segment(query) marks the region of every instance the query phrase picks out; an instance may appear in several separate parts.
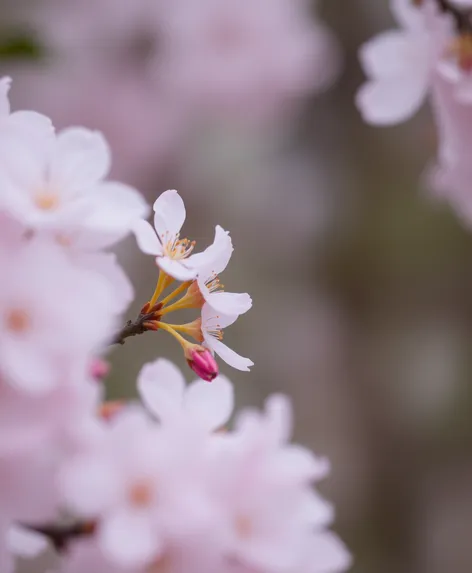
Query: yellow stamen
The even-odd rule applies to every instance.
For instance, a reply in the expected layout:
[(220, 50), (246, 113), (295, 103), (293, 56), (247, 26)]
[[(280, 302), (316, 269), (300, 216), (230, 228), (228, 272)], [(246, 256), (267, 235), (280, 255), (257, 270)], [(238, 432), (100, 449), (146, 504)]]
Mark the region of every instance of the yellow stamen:
[(178, 287), (164, 298), (161, 302), (163, 307), (164, 306), (174, 298), (182, 292), (189, 288), (193, 281), (187, 281), (185, 282), (184, 282)]
[(160, 269), (159, 276), (155, 290), (153, 295), (149, 303), (149, 307), (152, 308), (157, 302), (159, 297), (165, 289), (172, 283), (174, 279), (165, 273), (165, 272)]

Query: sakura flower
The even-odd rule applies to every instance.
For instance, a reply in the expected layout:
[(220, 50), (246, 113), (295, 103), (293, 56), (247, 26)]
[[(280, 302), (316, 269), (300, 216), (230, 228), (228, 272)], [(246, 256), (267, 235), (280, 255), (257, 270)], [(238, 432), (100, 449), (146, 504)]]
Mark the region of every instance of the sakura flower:
[(250, 367), (254, 364), (250, 359), (241, 356), (224, 344), (221, 340), (223, 336), (222, 329), (232, 324), (237, 320), (238, 316), (232, 316), (219, 314), (207, 303), (202, 306), (201, 325), (201, 333), (204, 345), (214, 352), (228, 364), (236, 369), (244, 371), (249, 371)]
[(131, 408), (112, 418), (100, 444), (70, 460), (64, 467), (60, 477), (61, 488), (66, 500), (75, 511), (87, 518), (100, 518), (100, 525), (97, 534), (98, 543), (105, 556), (119, 565), (126, 566), (143, 565), (162, 552), (162, 541), (159, 534), (159, 514), (158, 477), (161, 470), (160, 459), (156, 453), (160, 444), (154, 428), (141, 411)]
[(390, 0), (390, 7), (401, 29), (388, 31), (377, 36), (362, 46), (359, 54), (362, 66), (369, 80), (359, 90), (356, 97), (356, 103), (365, 121), (375, 124), (384, 125), (394, 124), (408, 119), (417, 111), (425, 99), (429, 90), (434, 62), (432, 52), (430, 32), (427, 27), (421, 7), (415, 7), (410, 0)]
[(274, 117), (274, 113), (309, 92), (322, 89), (333, 82), (339, 68), (338, 47), (330, 31), (308, 13), (306, 2), (279, 0), (258, 0), (238, 2), (220, 2), (216, 0), (204, 0), (196, 4), (187, 0), (180, 0), (169, 5), (162, 15), (162, 25), (166, 32), (161, 59), (156, 61), (156, 76), (183, 104), (211, 114), (223, 111), (226, 117), (231, 114), (242, 117), (261, 118)]
[(185, 420), (209, 431), (215, 430), (227, 423), (233, 408), (233, 388), (229, 380), (221, 375), (214, 379), (211, 385), (197, 379), (187, 387), (181, 371), (166, 359), (160, 359), (143, 367), (138, 378), (138, 389), (143, 402), (150, 412), (156, 416), (164, 425)]
[[(325, 476), (328, 469), (327, 460), (316, 457), (305, 448), (288, 443), (291, 431), (291, 413), (289, 401), (284, 396), (272, 396), (266, 403), (265, 413), (244, 410), (239, 417), (234, 435), (220, 438), (226, 441), (225, 447), (221, 449), (220, 463), (223, 468), (212, 485), (215, 494), (220, 500), (225, 510), (224, 552), (250, 570), (273, 571), (300, 571), (305, 566), (304, 555), (307, 550), (313, 559), (312, 570), (324, 573), (344, 570), (349, 563), (348, 553), (341, 543), (325, 530), (332, 517), (332, 508), (311, 487), (313, 482)], [(320, 553), (317, 557), (315, 548), (319, 548)]]
[(242, 294), (223, 292), (223, 286), (220, 282), (219, 276), (227, 267), (233, 251), (233, 247), (231, 239), (228, 232), (217, 226), (215, 232), (215, 238), (213, 244), (208, 247), (204, 253), (193, 255), (191, 259), (192, 265), (198, 267), (197, 285), (203, 299), (206, 302), (216, 311), (228, 315), (240, 315), (248, 311), (252, 305), (252, 301), (250, 297), (247, 293)]
[(33, 231), (53, 232), (59, 241), (73, 229), (78, 241), (83, 241), (83, 248), (90, 250), (108, 246), (121, 239), (130, 231), (132, 224), (146, 214), (147, 208), (143, 199), (134, 189), (120, 183), (105, 181), (110, 165), (110, 152), (102, 134), (81, 128), (71, 128), (61, 132), (54, 138), (43, 138), (41, 148), (32, 155), (28, 154), (25, 158), (14, 156), (14, 149), (5, 159), (10, 161), (11, 167), (2, 179), (2, 193), (0, 197), (0, 207)]
[(186, 217), (186, 210), (182, 199), (176, 190), (168, 190), (160, 195), (153, 205), (154, 213), (154, 230), (148, 222), (142, 220), (137, 222), (133, 229), (140, 249), (147, 254), (155, 255), (157, 264), (164, 272), (175, 279), (183, 281), (194, 279), (197, 275), (197, 268), (190, 256), (196, 243), (185, 239), (180, 239), (180, 232)]
[(20, 244), (13, 248), (0, 248), (0, 263), (4, 272), (0, 293), (0, 373), (12, 384), (30, 392), (40, 393), (50, 390), (73, 372), (77, 373), (86, 368), (86, 364), (104, 345), (114, 331), (114, 317), (106, 303), (108, 292), (103, 283), (96, 275), (74, 267), (58, 246), (38, 240)]

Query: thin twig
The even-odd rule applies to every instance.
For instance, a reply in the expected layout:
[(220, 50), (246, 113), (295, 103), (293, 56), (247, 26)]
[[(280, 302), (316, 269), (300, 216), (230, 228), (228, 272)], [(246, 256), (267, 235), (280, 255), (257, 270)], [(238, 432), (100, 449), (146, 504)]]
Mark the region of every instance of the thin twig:
[(61, 551), (67, 548), (68, 543), (77, 538), (91, 535), (94, 533), (96, 525), (94, 522), (77, 522), (72, 524), (62, 525), (53, 525), (49, 524), (36, 526), (30, 525), (24, 525), (27, 529), (43, 535), (48, 538), (57, 551)]
[(126, 339), (130, 337), (142, 334), (147, 331), (152, 330), (149, 326), (149, 323), (158, 321), (160, 317), (159, 315), (159, 311), (162, 307), (162, 303), (160, 303), (154, 307), (151, 312), (141, 312), (137, 318), (133, 321), (129, 320), (115, 336), (110, 344), (118, 344), (123, 345)]

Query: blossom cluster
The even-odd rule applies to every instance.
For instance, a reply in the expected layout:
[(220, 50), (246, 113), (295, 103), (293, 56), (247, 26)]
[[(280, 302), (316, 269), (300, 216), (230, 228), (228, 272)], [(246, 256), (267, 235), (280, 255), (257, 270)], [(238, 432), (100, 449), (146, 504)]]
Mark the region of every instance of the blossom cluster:
[[(213, 244), (194, 254), (195, 242), (179, 236), (187, 213), (177, 190), (165, 191), (154, 203), (154, 226), (145, 221), (150, 210), (137, 190), (107, 178), (111, 162), (109, 147), (101, 134), (77, 126), (56, 132), (49, 118), (31, 111), (11, 111), (8, 96), (11, 80), (0, 79), (0, 260), (2, 271), (0, 300), (0, 572), (14, 572), (16, 557), (33, 558), (48, 546), (57, 553), (52, 573), (226, 573), (337, 573), (349, 567), (349, 553), (328, 528), (334, 512), (312, 486), (328, 473), (328, 463), (303, 447), (291, 444), (291, 410), (287, 397), (270, 396), (262, 413), (251, 409), (239, 413), (231, 430), (227, 425), (233, 409), (233, 385), (220, 373), (214, 354), (237, 369), (248, 370), (253, 363), (222, 343), (222, 330), (251, 308), (249, 294), (225, 292), (219, 279), (234, 251), (229, 233), (217, 225)], [(129, 403), (104, 401), (107, 364), (102, 359), (109, 346), (143, 333), (168, 332), (181, 344), (185, 358), (199, 379), (188, 386), (177, 367), (162, 358), (144, 366), (136, 382), (140, 400)], [(130, 281), (109, 248), (133, 232), (142, 251), (154, 257), (157, 278), (154, 293), (137, 318), (121, 327), (120, 317), (134, 297)], [(200, 313), (190, 324), (167, 323), (169, 313), (191, 308)]]
[(390, 8), (400, 28), (382, 33), (361, 46), (360, 59), (368, 80), (360, 89), (355, 100), (365, 121), (377, 125), (392, 125), (408, 119), (413, 116), (427, 98), (431, 101), (438, 132), (438, 150), (436, 162), (427, 171), (427, 183), (434, 193), (450, 201), (469, 225), (472, 221), (472, 197), (469, 187), (472, 171), (468, 154), (472, 121), (472, 3), (468, 0), (390, 0)]

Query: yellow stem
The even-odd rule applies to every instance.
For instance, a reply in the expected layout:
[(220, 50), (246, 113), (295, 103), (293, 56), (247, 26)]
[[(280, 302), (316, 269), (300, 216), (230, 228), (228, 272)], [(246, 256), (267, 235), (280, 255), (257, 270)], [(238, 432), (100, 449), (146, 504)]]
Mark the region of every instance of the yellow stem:
[(187, 281), (185, 282), (184, 282), (178, 287), (164, 298), (161, 302), (164, 307), (170, 300), (171, 300), (184, 291), (191, 285), (193, 281)]
[(153, 295), (149, 303), (151, 309), (157, 302), (159, 297), (167, 286), (175, 279), (169, 276), (160, 269), (158, 279), (156, 287)]
[(174, 325), (166, 324), (168, 323), (158, 322), (159, 328), (160, 328), (166, 331), (172, 335), (181, 345), (184, 349), (189, 343), (186, 339), (181, 336), (174, 328)]

